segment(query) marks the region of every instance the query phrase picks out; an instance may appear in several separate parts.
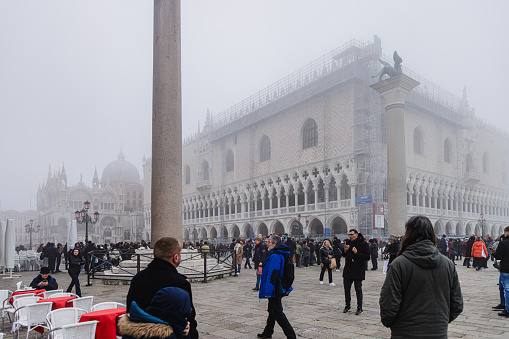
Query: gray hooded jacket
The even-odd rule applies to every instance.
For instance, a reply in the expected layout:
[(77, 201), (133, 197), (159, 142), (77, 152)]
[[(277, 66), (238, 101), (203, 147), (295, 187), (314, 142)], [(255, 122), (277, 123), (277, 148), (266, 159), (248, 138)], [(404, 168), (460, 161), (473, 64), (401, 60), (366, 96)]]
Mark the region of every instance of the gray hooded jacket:
[(447, 338), (448, 328), (448, 323), (454, 320), (463, 310), (463, 300), (460, 285), (454, 263), (441, 254), (431, 241), (424, 240), (407, 247), (405, 251), (391, 263), (380, 296), (380, 312), (383, 325), (391, 328), (392, 338)]

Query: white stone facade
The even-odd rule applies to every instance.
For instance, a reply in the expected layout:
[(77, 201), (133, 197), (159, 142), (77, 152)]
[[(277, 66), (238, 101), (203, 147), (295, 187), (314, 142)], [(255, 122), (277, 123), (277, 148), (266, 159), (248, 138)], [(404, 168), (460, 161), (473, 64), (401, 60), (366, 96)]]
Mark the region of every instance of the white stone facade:
[[(356, 228), (370, 236), (383, 236), (390, 233), (390, 224), (381, 230), (373, 227), (373, 209), (371, 204), (356, 204), (356, 198), (370, 196), (371, 202), (385, 206), (385, 220), (387, 212), (385, 116), (380, 97), (368, 86), (376, 80), (370, 76), (377, 73), (380, 42), (363, 44), (353, 41), (216, 116), (209, 115), (202, 131), (183, 143), (183, 216), (184, 240), (212, 239), (225, 241), (237, 237), (250, 237), (254, 234), (287, 233), (296, 236), (322, 237), (330, 234), (345, 235), (349, 228)], [(507, 173), (509, 162), (509, 137), (506, 133), (482, 123), (468, 105), (465, 93), (462, 100), (418, 77), (420, 84), (407, 98), (407, 113), (405, 119), (408, 215), (423, 214), (431, 219), (438, 234), (462, 235), (475, 233), (481, 235), (480, 213), (485, 214), (484, 234), (498, 235), (509, 222), (509, 181)], [(145, 207), (145, 229), (149, 232), (150, 206), (148, 201)], [(150, 159), (144, 164), (145, 179), (149, 181), (151, 164)], [(145, 196), (149, 196), (150, 185), (145, 181)], [(403, 68), (404, 73), (414, 78), (418, 76)], [(297, 221), (299, 214), (301, 227)]]

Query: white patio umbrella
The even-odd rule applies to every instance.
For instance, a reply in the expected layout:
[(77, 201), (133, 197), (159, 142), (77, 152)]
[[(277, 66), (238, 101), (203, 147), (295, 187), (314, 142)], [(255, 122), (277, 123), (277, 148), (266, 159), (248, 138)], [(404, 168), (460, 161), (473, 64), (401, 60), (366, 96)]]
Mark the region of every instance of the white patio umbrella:
[(0, 221), (0, 267), (5, 267), (5, 240), (6, 222), (4, 221)]
[(71, 224), (70, 227), (68, 239), (68, 248), (70, 248), (70, 246), (74, 246), (75, 242), (76, 244), (78, 240), (77, 229), (77, 224), (76, 220), (73, 220), (69, 223)]
[(15, 277), (11, 274), (14, 268), (15, 243), (15, 230), (14, 219), (7, 219), (5, 235), (4, 241), (5, 241), (4, 251), (5, 264), (5, 268), (8, 268), (10, 271), (10, 278)]

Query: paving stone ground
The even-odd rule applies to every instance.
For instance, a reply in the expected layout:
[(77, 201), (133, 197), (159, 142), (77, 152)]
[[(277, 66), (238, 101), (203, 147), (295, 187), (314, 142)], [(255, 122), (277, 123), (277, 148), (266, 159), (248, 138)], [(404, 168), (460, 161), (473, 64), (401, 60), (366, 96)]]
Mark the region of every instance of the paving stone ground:
[[(364, 298), (364, 314), (357, 316), (352, 312), (343, 315), (344, 299), (341, 272), (333, 272), (333, 279), (337, 286), (319, 285), (319, 267), (315, 266), (307, 269), (295, 269), (294, 291), (287, 297), (283, 298), (283, 305), (285, 313), (300, 338), (390, 338), (390, 331), (380, 323), (378, 300), (381, 287), (385, 278), (381, 270), (366, 272), (366, 279), (363, 284)], [(262, 332), (267, 316), (267, 300), (258, 300), (258, 294), (252, 290), (256, 282), (255, 269), (242, 269), (239, 276), (220, 279), (206, 283), (192, 283), (194, 303), (197, 313), (200, 336), (205, 339), (234, 338), (256, 338), (256, 334)], [(498, 279), (499, 273), (492, 267), (479, 272), (462, 266), (459, 262), (457, 267), (464, 299), (464, 311), (449, 327), (449, 338), (509, 338), (509, 318), (500, 317), (491, 308), (499, 303)], [(106, 301), (116, 301), (124, 303), (129, 285), (105, 285), (95, 279), (92, 287), (86, 287), (86, 277), (83, 273), (80, 277), (83, 296), (94, 295), (94, 303)], [(0, 289), (13, 289), (19, 280), (28, 285), (35, 272), (21, 272), (21, 278), (9, 279), (0, 279)], [(58, 281), (61, 288), (66, 289), (71, 279), (67, 273), (56, 273), (55, 277)], [(276, 323), (274, 339), (285, 337)], [(352, 286), (352, 305), (355, 309), (355, 293)], [(6, 328), (3, 333), (9, 333)]]

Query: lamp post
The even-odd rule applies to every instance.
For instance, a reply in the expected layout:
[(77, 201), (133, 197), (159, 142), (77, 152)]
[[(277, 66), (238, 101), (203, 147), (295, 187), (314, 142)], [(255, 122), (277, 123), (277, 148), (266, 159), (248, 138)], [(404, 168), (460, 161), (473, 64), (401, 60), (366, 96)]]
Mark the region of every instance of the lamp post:
[(31, 251), (32, 249), (32, 233), (38, 233), (40, 230), (40, 225), (37, 225), (34, 229), (33, 224), (34, 220), (32, 219), (31, 219), (28, 224), (25, 225), (25, 229), (28, 234), (29, 232), (29, 247)]
[(486, 220), (484, 218), (484, 213), (480, 213), (480, 220), (479, 218), (478, 222), (481, 227), (482, 237), (483, 241), (485, 237), (485, 233), (484, 231)]
[(75, 215), (76, 221), (81, 224), (85, 223), (86, 227), (85, 244), (86, 247), (88, 243), (88, 224), (96, 224), (99, 219), (99, 212), (94, 212), (93, 215), (93, 219), (89, 216), (88, 211), (90, 208), (90, 203), (88, 200), (84, 203), (84, 207), (81, 211), (77, 210), (76, 209)]

